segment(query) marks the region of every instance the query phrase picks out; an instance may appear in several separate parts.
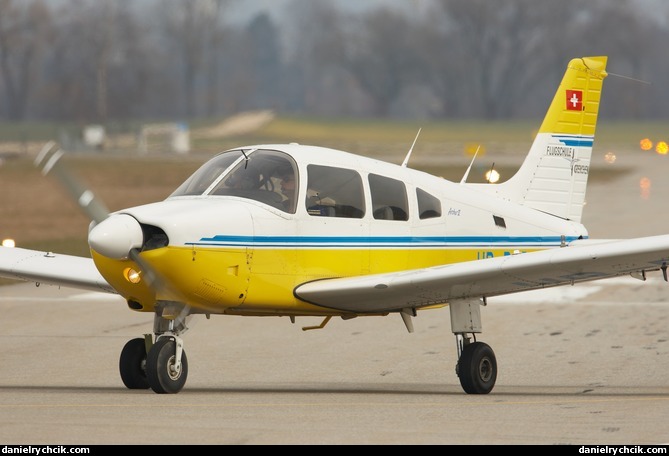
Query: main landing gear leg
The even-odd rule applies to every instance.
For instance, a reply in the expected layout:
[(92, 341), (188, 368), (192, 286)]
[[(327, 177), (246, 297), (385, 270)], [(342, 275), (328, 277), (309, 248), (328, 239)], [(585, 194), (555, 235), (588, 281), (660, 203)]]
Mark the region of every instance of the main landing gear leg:
[(495, 354), (490, 346), (482, 342), (476, 341), (475, 334), (482, 332), (481, 318), (480, 313), (481, 301), (477, 299), (471, 300), (457, 300), (449, 303), (452, 331), (456, 337), (458, 360), (456, 367), (456, 371), (463, 389), (467, 394), (488, 394), (494, 387), (497, 375), (497, 366)]

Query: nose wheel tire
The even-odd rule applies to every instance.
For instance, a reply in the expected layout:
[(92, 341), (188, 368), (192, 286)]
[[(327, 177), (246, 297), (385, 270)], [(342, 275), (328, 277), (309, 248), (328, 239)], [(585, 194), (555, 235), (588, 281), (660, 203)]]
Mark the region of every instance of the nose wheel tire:
[(145, 369), (147, 356), (145, 340), (141, 338), (137, 338), (127, 342), (122, 350), (120, 357), (119, 364), (120, 375), (123, 382), (128, 389), (148, 389), (149, 385)]
[(490, 346), (481, 342), (475, 342), (465, 346), (458, 361), (457, 370), (461, 385), (465, 392), (469, 394), (488, 394), (494, 387), (497, 375), (497, 366), (495, 354)]
[(182, 389), (186, 382), (188, 370), (188, 364), (185, 350), (181, 356), (181, 365), (177, 368), (176, 361), (176, 342), (172, 339), (168, 337), (163, 337), (156, 342), (151, 348), (147, 356), (146, 363), (146, 374), (150, 387), (154, 392), (162, 394), (172, 394), (177, 393)]

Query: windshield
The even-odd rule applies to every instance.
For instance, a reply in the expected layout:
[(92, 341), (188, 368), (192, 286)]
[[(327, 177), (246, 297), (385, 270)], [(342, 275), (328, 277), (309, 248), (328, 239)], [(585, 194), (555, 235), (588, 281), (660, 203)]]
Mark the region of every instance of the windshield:
[(296, 163), (287, 155), (277, 151), (252, 149), (254, 150), (235, 150), (223, 153), (211, 159), (201, 167), (182, 184), (171, 196), (204, 195), (225, 195), (246, 198), (261, 202), (291, 213), (295, 213), (298, 177)]

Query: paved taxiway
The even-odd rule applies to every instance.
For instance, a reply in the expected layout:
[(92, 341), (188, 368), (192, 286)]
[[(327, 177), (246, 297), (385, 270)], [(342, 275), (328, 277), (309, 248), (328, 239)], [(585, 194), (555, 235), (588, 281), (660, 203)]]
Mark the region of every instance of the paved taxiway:
[[(484, 333), (478, 338), (490, 344), (497, 354), (499, 372), (496, 387), (490, 395), (473, 396), (463, 393), (454, 371), (456, 352), (447, 309), (423, 312), (414, 320), (415, 334), (407, 333), (399, 316), (332, 321), (322, 330), (303, 332), (300, 326), (320, 323), (313, 319), (300, 319), (293, 326), (287, 318), (195, 317), (185, 338), (190, 375), (183, 391), (176, 395), (158, 395), (148, 391), (128, 391), (118, 375), (118, 356), (125, 341), (151, 330), (151, 316), (130, 312), (119, 297), (27, 284), (0, 287), (2, 367), (0, 371), (0, 444), (597, 444), (661, 444), (669, 442), (669, 286), (655, 273), (646, 283), (629, 278), (489, 300), (489, 306), (482, 310)], [(643, 166), (644, 172), (632, 172), (615, 183), (592, 185), (589, 191), (589, 224), (592, 236), (623, 237), (667, 232), (666, 214), (659, 212), (668, 190), (662, 181), (669, 163), (652, 158)], [(638, 184), (641, 177), (652, 178), (652, 197), (641, 193)]]

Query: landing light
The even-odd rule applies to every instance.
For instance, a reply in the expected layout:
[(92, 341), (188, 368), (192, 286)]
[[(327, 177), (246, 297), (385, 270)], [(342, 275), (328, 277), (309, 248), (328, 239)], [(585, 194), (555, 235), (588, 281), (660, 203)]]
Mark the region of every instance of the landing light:
[(123, 273), (125, 279), (129, 282), (133, 284), (138, 284), (141, 280), (141, 273), (137, 271), (132, 268), (126, 268)]
[(15, 241), (12, 239), (4, 239), (2, 242), (2, 246), (5, 247), (10, 248), (14, 248), (15, 246)]

